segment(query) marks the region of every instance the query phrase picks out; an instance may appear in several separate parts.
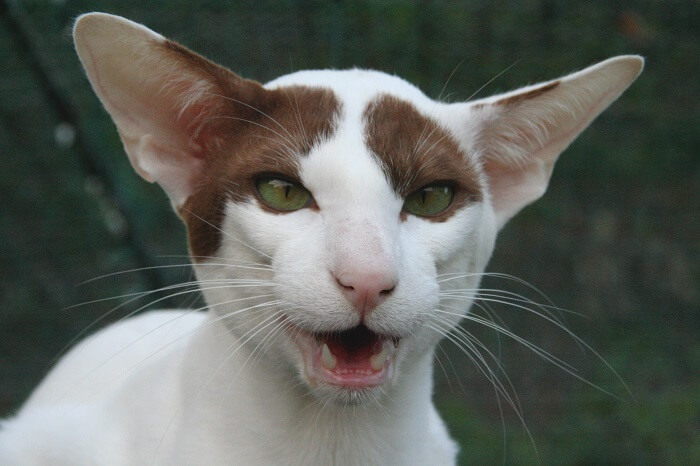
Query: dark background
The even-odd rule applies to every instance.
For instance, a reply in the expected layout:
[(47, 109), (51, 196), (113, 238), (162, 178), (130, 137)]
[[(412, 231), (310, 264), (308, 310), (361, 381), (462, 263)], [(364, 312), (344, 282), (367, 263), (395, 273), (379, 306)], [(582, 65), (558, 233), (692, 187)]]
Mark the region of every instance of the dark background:
[[(120, 300), (78, 304), (161, 287), (191, 277), (187, 266), (134, 271), (80, 284), (101, 275), (138, 268), (186, 262), (184, 233), (161, 190), (140, 180), (131, 170), (113, 126), (91, 90), (72, 49), (70, 27), (77, 14), (99, 9), (139, 21), (246, 76), (263, 82), (296, 69), (357, 66), (380, 69), (407, 78), (436, 98), (454, 70), (446, 89), (450, 101), (464, 100), (509, 66), (514, 65), (482, 90), (477, 97), (556, 77), (617, 54), (640, 53), (648, 59), (640, 79), (566, 151), (557, 166), (547, 195), (504, 228), (489, 271), (513, 274), (535, 285), (559, 306), (587, 316), (566, 315), (569, 328), (587, 342), (620, 374), (632, 395), (596, 355), (580, 349), (566, 333), (538, 317), (518, 309), (493, 306), (511, 330), (572, 364), (582, 378), (614, 394), (615, 398), (571, 376), (519, 345), (469, 324), (464, 325), (498, 354), (520, 398), (524, 418), (543, 464), (700, 464), (699, 418), (698, 257), (700, 238), (698, 220), (698, 91), (700, 7), (696, 1), (576, 2), (550, 0), (445, 2), (435, 1), (287, 1), (227, 2), (205, 1), (0, 1), (0, 415), (10, 415), (49, 368), (52, 360), (82, 329), (101, 316), (100, 326), (138, 308), (134, 305), (106, 315)], [(445, 341), (438, 352), (436, 400), (462, 450), (463, 463), (529, 464), (537, 461), (535, 450), (514, 410), (504, 407), (502, 416), (492, 386), (454, 346)], [(543, 301), (534, 291), (505, 280), (490, 280), (485, 286), (501, 287)]]

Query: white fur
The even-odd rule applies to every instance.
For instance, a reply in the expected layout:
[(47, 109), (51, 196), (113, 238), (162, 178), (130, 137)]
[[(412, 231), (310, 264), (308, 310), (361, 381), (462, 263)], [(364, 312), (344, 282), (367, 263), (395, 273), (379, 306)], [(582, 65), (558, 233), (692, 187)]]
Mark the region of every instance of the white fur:
[[(312, 192), (319, 208), (278, 215), (261, 210), (255, 203), (228, 203), (218, 257), (194, 265), (211, 311), (204, 315), (179, 311), (151, 313), (108, 327), (74, 348), (46, 378), (15, 417), (3, 423), (0, 433), (0, 465), (88, 464), (325, 464), (438, 465), (455, 463), (457, 451), (432, 403), (432, 352), (441, 335), (428, 326), (440, 301), (439, 274), (468, 274), (441, 287), (476, 288), (493, 248), (497, 231), (518, 206), (505, 213), (494, 208), (487, 190), (482, 202), (472, 203), (441, 224), (409, 215), (405, 222), (398, 219), (404, 201), (396, 195), (364, 141), (362, 114), (370, 101), (385, 92), (411, 102), (420, 111), (453, 133), (479, 170), (483, 149), (477, 143), (488, 138), (484, 131), (510, 131), (487, 127), (500, 109), (475, 110), (467, 104), (450, 105), (430, 100), (415, 87), (398, 78), (374, 71), (301, 71), (267, 83), (266, 88), (300, 85), (329, 87), (343, 105), (337, 131), (299, 161), (301, 181)], [(329, 331), (358, 325), (360, 317), (339, 291), (329, 271), (340, 266), (394, 273), (398, 287), (368, 317), (365, 324), (375, 331), (403, 336), (396, 357), (396, 372), (388, 383), (358, 395), (336, 387), (312, 385), (304, 377), (304, 362), (291, 337), (273, 319), (279, 313), (300, 327)], [(570, 78), (576, 97), (566, 92), (555, 101), (576, 121), (564, 125), (579, 131), (635, 78), (599, 64), (591, 81), (602, 83), (592, 97), (576, 90), (576, 78)], [(125, 92), (116, 81), (116, 90), (95, 85), (103, 72), (95, 60), (86, 65), (90, 79), (117, 123), (135, 167), (143, 174), (146, 161), (159, 160), (175, 172), (166, 175), (175, 206), (188, 196), (188, 185), (172, 184), (179, 168), (136, 148), (132, 141), (149, 142), (151, 124), (140, 125), (110, 106), (107, 94)], [(141, 26), (110, 15), (87, 15), (79, 20), (75, 38), (79, 52), (101, 50), (123, 64), (118, 43), (105, 42), (98, 31), (107, 24), (110, 31), (160, 38)], [(550, 165), (566, 144), (551, 139), (558, 134), (551, 118), (545, 115), (546, 127), (532, 136), (536, 147), (549, 147), (546, 163)], [(522, 163), (537, 155), (517, 147), (502, 157)], [(261, 281), (271, 286), (223, 287), (221, 282), (232, 279)], [(257, 270), (219, 265), (233, 260), (237, 264), (264, 264), (272, 267)], [(551, 115), (549, 98), (532, 108), (533, 114)], [(526, 189), (544, 190), (549, 173)], [(220, 316), (248, 307), (253, 308), (223, 320)], [(486, 173), (479, 173), (485, 190), (491, 180)], [(620, 61), (633, 68), (635, 59), (624, 58)], [(276, 306), (264, 306), (271, 298), (280, 301)], [(458, 303), (466, 314), (470, 302)]]

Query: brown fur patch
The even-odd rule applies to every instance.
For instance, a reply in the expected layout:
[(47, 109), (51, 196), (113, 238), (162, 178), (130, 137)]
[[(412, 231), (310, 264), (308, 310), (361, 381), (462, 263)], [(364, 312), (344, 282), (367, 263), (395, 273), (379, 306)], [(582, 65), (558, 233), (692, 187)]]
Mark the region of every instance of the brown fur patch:
[(518, 94), (505, 98), (501, 99), (489, 104), (482, 103), (473, 105), (473, 109), (478, 110), (492, 105), (496, 105), (512, 107), (517, 105), (526, 100), (532, 99), (544, 94), (549, 91), (557, 87), (561, 83), (558, 81), (550, 83), (523, 93)]
[[(195, 133), (197, 145), (202, 147), (203, 168), (194, 192), (178, 211), (187, 227), (190, 250), (195, 260), (214, 255), (219, 248), (223, 234), (221, 229), (226, 201), (245, 202), (251, 199), (257, 200), (256, 179), (263, 174), (275, 174), (291, 180), (299, 180), (297, 162), (297, 157), (308, 153), (314, 145), (332, 135), (341, 106), (334, 94), (328, 89), (293, 86), (268, 91), (257, 82), (244, 79), (175, 43), (166, 42), (166, 47), (176, 60), (198, 73), (215, 88), (217, 92), (204, 95), (202, 101), (188, 107), (187, 111), (199, 119)], [(270, 209), (258, 201), (261, 208)]]
[(518, 94), (496, 101), (495, 105), (515, 106), (526, 100), (532, 99), (540, 96), (544, 94), (557, 87), (560, 83), (559, 81), (555, 81), (550, 83), (523, 93)]
[(447, 182), (455, 188), (455, 196), (451, 206), (441, 213), (427, 219), (440, 222), (447, 220), (461, 207), (468, 203), (481, 200), (482, 196), (478, 173), (450, 133), (434, 121), (420, 113), (411, 103), (390, 95), (383, 95), (371, 103), (364, 112), (364, 119), (366, 144), (379, 160), (386, 175), (396, 192), (403, 197), (429, 184), (437, 182)]

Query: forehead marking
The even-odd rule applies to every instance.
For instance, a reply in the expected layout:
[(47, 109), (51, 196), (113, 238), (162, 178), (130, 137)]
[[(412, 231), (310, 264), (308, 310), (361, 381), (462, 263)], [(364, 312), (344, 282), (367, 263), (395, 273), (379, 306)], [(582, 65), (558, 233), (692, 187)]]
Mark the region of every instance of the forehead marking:
[(365, 143), (378, 161), (388, 180), (397, 194), (404, 198), (409, 194), (427, 185), (437, 182), (448, 182), (455, 187), (455, 197), (451, 206), (443, 213), (426, 219), (434, 221), (445, 221), (461, 207), (469, 203), (481, 201), (482, 194), (478, 171), (471, 160), (465, 155), (452, 135), (429, 117), (423, 115), (411, 103), (390, 95), (382, 95), (370, 103), (364, 111), (363, 120), (365, 132)]

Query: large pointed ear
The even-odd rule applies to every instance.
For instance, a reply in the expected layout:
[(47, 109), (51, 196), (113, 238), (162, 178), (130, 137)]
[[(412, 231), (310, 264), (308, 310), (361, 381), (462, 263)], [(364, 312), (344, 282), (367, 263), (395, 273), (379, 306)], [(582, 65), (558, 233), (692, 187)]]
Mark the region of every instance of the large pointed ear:
[(116, 124), (126, 151), (135, 170), (146, 180), (158, 182), (166, 191), (175, 207), (180, 207), (195, 189), (210, 147), (217, 142), (217, 117), (228, 111), (233, 102), (253, 102), (257, 94), (265, 92), (259, 83), (246, 80), (150, 30), (143, 26), (120, 17), (101, 13), (91, 13), (79, 17), (74, 26), (74, 38), (77, 52), (96, 93)]
[(489, 183), (489, 190), (499, 228), (521, 209), (541, 196), (546, 190), (554, 164), (560, 153), (609, 105), (634, 81), (643, 68), (643, 59), (638, 56), (617, 56), (560, 79), (522, 88), (512, 92), (469, 103), (450, 104), (448, 111), (448, 124), (456, 133), (465, 147), (480, 158)]

